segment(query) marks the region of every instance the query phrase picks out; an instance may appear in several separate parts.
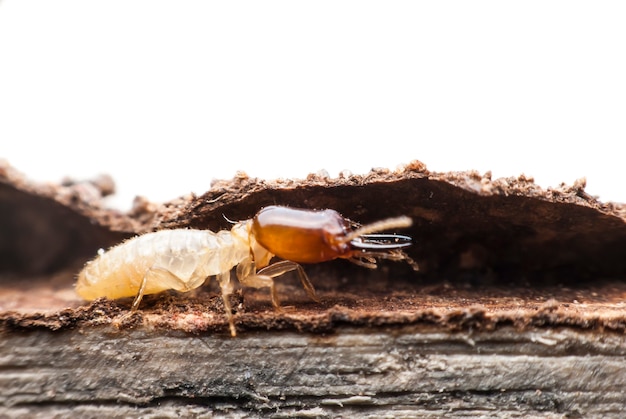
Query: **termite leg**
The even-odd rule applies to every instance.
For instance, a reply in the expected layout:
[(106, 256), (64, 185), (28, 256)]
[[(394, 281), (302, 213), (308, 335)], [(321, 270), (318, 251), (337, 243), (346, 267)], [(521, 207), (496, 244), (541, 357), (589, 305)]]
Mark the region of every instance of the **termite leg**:
[(291, 271), (296, 270), (304, 288), (307, 293), (312, 300), (319, 302), (319, 300), (317, 296), (313, 285), (309, 279), (301, 265), (292, 261), (285, 260), (277, 262), (258, 271), (258, 275), (266, 275), (273, 278), (284, 274)]
[(236, 332), (232, 310), (229, 298), (233, 291), (231, 280), (230, 271), (226, 271), (218, 275), (217, 278), (219, 284), (222, 292), (222, 296), (226, 315), (230, 330), (231, 336), (234, 337), (236, 336)]
[(147, 282), (147, 279), (149, 272), (153, 269), (151, 268), (147, 270), (142, 279), (142, 281), (137, 294), (132, 304), (131, 308), (131, 312), (133, 312), (137, 310), (142, 299), (144, 294)]
[(276, 290), (273, 278), (267, 275), (251, 274), (250, 275), (239, 277), (240, 283), (244, 286), (254, 288), (270, 288), (270, 292), (271, 300), (273, 305), (276, 310), (280, 310), (280, 304)]
[(239, 280), (242, 285), (254, 288), (270, 288), (271, 300), (275, 309), (280, 310), (280, 305), (273, 278), (294, 270), (297, 270), (302, 283), (307, 293), (313, 300), (318, 301), (314, 288), (303, 269), (299, 264), (291, 261), (281, 261), (266, 267), (255, 273), (254, 268), (254, 264), (248, 260), (238, 264), (237, 271), (237, 275)]
[[(114, 321), (114, 324), (118, 325), (118, 326), (131, 317), (132, 314), (137, 311), (140, 304), (143, 298), (148, 281), (149, 277), (154, 280), (151, 278), (158, 279), (158, 272), (162, 278), (164, 277), (169, 279), (173, 279), (174, 282), (183, 283), (184, 285), (184, 282), (170, 272), (162, 268), (150, 267), (145, 273), (142, 279), (140, 286), (131, 306), (130, 311), (124, 314), (118, 319)], [(156, 273), (157, 278), (153, 278)]]
[(254, 288), (270, 288), (270, 293), (273, 306), (278, 310), (280, 310), (280, 306), (272, 277), (265, 275), (259, 275), (256, 271), (254, 262), (250, 259), (246, 259), (239, 264), (236, 269), (237, 278), (242, 285)]
[(136, 311), (145, 293), (145, 291), (148, 281), (154, 281), (160, 283), (164, 289), (172, 289), (180, 291), (188, 291), (198, 286), (185, 281), (184, 281), (167, 269), (153, 266), (146, 271), (143, 277), (137, 294), (131, 307), (131, 312)]
[[(131, 312), (135, 312), (138, 308), (141, 301), (144, 295), (148, 280), (148, 277), (151, 276), (157, 272), (157, 270), (161, 271), (165, 271), (165, 273), (174, 276), (170, 272), (160, 268), (150, 267), (145, 273), (142, 279), (142, 281), (137, 294), (132, 304), (131, 308)], [(175, 278), (180, 281), (176, 276)]]

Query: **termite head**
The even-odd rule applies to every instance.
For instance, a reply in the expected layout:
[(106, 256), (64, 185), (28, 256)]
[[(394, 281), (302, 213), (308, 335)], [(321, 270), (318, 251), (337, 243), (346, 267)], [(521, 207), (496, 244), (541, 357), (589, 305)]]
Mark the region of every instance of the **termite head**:
[(280, 258), (300, 263), (316, 263), (341, 258), (347, 259), (357, 264), (371, 268), (376, 268), (376, 258), (384, 258), (396, 260), (410, 259), (400, 250), (411, 245), (411, 237), (392, 234), (374, 234), (384, 230), (409, 227), (412, 223), (411, 219), (405, 216), (387, 219), (363, 226), (354, 223), (332, 210), (315, 211), (276, 206), (269, 206), (258, 212), (252, 221), (251, 235), (261, 246)]

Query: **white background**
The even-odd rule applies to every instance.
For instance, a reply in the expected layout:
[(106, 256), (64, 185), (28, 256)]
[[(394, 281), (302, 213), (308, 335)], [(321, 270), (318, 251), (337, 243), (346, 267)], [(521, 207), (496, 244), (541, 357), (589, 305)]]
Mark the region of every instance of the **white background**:
[(494, 177), (528, 174), (545, 187), (587, 176), (589, 192), (605, 200), (626, 201), (623, 148), (626, 137), (626, 3), (619, 1), (378, 1), (223, 1), (0, 1), (0, 156), (35, 180), (57, 181), (66, 175), (81, 179), (105, 172), (114, 175), (119, 193), (113, 204), (127, 209), (136, 193), (158, 201), (208, 189), (212, 178), (231, 178), (238, 169), (262, 178), (301, 177), (324, 168), (334, 177), (342, 169), (364, 174), (372, 167), (392, 167), (418, 158), (434, 171), (478, 169), (493, 171)]

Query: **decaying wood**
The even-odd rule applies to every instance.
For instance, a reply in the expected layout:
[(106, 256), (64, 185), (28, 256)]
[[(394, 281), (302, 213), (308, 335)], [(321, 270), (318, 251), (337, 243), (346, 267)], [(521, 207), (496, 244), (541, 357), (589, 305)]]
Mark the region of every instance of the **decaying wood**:
[[(140, 198), (129, 214), (104, 208), (102, 197), (112, 192), (110, 181), (66, 182), (61, 185), (34, 185), (5, 164), (0, 173), (0, 416), (101, 416), (350, 417), (422, 417), (447, 415), (509, 417), (620, 416), (625, 407), (626, 257), (626, 212), (622, 204), (601, 203), (584, 192), (584, 183), (544, 190), (525, 177), (492, 180), (474, 172), (432, 173), (417, 161), (397, 171), (376, 170), (364, 176), (346, 175), (334, 180), (317, 174), (303, 180), (261, 181), (241, 174), (231, 181), (216, 181), (205, 195), (183, 197), (158, 206)], [(213, 283), (189, 294), (171, 292), (146, 298), (139, 313), (124, 319), (130, 300), (81, 302), (72, 289), (75, 273), (97, 251), (134, 234), (165, 228), (229, 228), (227, 219), (246, 219), (268, 203), (310, 208), (333, 208), (354, 221), (366, 222), (397, 215), (411, 215), (415, 224), (403, 233), (413, 237), (415, 244), (408, 253), (422, 268), (418, 274), (402, 263), (385, 263), (375, 272), (340, 261), (305, 267), (321, 297), (320, 304), (309, 300), (294, 277), (281, 278), (278, 289), (286, 309), (274, 312), (265, 291), (243, 289), (232, 297), (239, 337), (232, 339), (228, 335), (221, 302)]]

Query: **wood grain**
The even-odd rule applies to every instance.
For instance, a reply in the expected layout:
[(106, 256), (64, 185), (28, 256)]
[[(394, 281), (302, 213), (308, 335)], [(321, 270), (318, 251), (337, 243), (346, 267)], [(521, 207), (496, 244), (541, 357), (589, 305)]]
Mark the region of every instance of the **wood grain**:
[(339, 416), (366, 417), (434, 417), (442, 415), (510, 417), (531, 416), (540, 417), (605, 415), (618, 417), (624, 408), (626, 377), (626, 336), (614, 334), (605, 335), (567, 330), (529, 330), (522, 332), (509, 328), (487, 333), (448, 333), (411, 327), (366, 329), (345, 327), (327, 335), (286, 332), (261, 332), (245, 334), (235, 339), (207, 334), (192, 335), (181, 332), (134, 330), (119, 331), (109, 327), (57, 332), (31, 332), (13, 335), (0, 341), (0, 414), (7, 417), (18, 417), (25, 414), (43, 417), (53, 412), (87, 416), (105, 413), (133, 416), (157, 414), (167, 418), (182, 414), (217, 414), (230, 417), (335, 417)]

